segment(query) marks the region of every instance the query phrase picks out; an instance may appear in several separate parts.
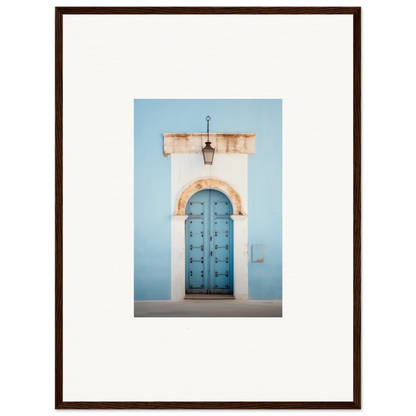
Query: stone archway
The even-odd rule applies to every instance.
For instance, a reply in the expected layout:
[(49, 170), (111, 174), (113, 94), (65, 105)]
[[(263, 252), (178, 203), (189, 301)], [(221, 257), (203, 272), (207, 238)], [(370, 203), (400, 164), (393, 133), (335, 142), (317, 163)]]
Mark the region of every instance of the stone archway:
[(185, 211), (186, 205), (190, 197), (194, 194), (200, 190), (205, 189), (213, 189), (218, 190), (224, 193), (230, 200), (232, 204), (233, 208), (233, 215), (243, 215), (241, 199), (240, 195), (236, 192), (232, 186), (225, 182), (219, 179), (213, 178), (203, 178), (205, 179), (200, 179), (193, 182), (184, 188), (179, 197), (177, 201), (176, 208), (175, 216), (185, 215)]

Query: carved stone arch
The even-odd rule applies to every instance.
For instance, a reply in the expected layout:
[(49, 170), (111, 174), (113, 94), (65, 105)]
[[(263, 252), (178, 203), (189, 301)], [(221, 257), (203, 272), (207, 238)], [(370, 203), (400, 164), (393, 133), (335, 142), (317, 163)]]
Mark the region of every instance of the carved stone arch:
[(176, 212), (174, 216), (185, 215), (186, 204), (191, 196), (200, 190), (205, 189), (213, 189), (218, 190), (224, 193), (230, 200), (232, 204), (233, 208), (233, 215), (244, 215), (242, 211), (242, 206), (241, 199), (240, 195), (236, 192), (232, 186), (225, 182), (219, 179), (213, 178), (206, 178), (204, 179), (200, 179), (193, 182), (184, 188), (179, 197), (177, 201), (176, 208)]

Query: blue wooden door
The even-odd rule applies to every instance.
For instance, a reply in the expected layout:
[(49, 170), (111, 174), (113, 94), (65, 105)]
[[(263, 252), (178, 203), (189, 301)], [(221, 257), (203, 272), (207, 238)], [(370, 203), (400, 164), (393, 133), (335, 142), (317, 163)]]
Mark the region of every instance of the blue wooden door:
[(232, 207), (228, 197), (219, 191), (211, 190), (202, 190), (193, 195), (188, 201), (186, 209), (187, 218), (186, 225), (186, 293), (191, 294), (233, 294), (233, 272), (232, 221), (230, 217), (232, 213)]

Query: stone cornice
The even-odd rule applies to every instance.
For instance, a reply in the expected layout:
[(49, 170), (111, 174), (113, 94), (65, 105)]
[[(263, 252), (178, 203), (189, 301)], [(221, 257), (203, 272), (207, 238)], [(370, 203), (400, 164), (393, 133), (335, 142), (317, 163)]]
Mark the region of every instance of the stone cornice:
[[(255, 154), (255, 133), (210, 133), (209, 136), (212, 146), (217, 154)], [(207, 133), (163, 133), (164, 141), (164, 156), (171, 154), (198, 154), (202, 153), (202, 148), (207, 140)]]

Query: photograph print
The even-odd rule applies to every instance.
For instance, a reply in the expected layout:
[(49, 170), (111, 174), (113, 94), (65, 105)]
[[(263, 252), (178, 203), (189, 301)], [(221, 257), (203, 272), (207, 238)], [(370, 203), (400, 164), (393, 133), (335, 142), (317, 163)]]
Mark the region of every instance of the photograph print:
[(282, 99), (135, 99), (134, 104), (134, 317), (282, 317)]

